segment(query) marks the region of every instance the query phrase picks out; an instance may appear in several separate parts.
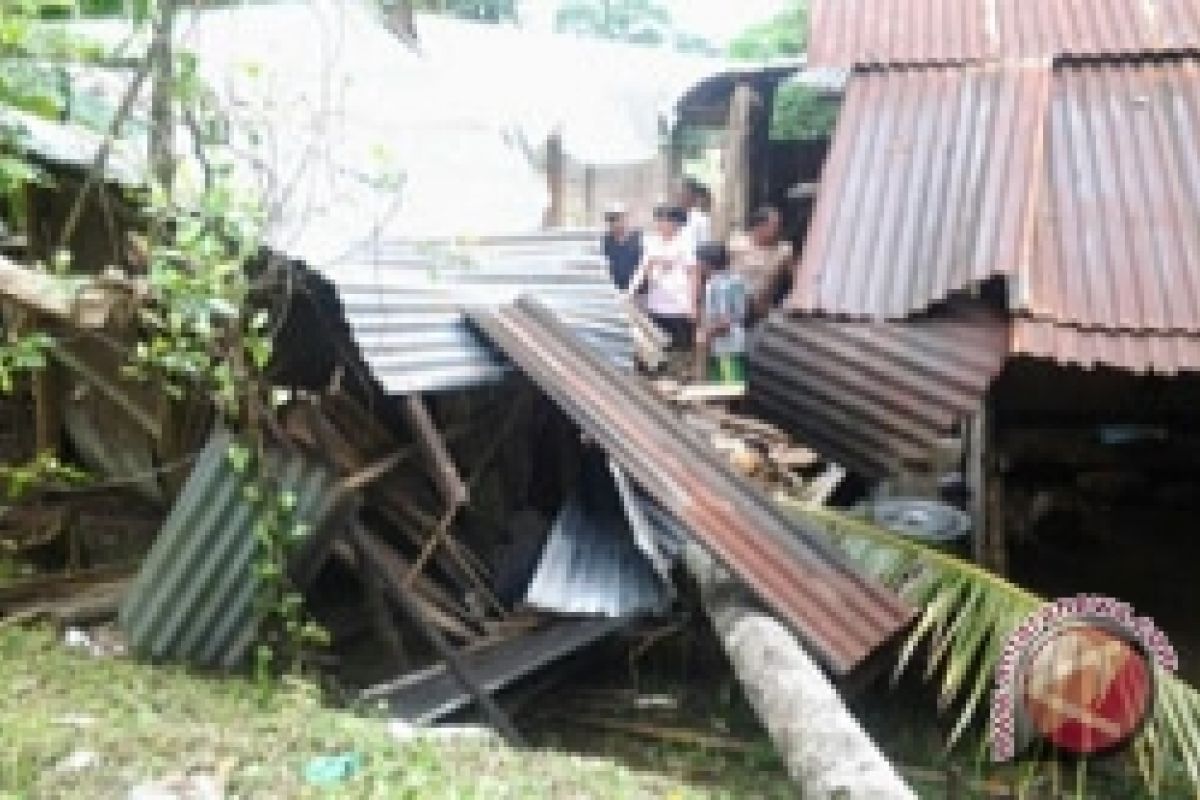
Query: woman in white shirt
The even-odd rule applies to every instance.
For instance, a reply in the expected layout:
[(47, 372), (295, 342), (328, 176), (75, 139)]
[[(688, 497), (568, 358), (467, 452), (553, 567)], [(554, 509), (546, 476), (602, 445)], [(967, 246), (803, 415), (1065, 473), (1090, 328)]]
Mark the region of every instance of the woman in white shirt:
[(682, 233), (688, 216), (678, 207), (659, 206), (654, 212), (655, 232), (645, 236), (643, 242), (643, 258), (627, 289), (630, 295), (637, 295), (644, 286), (646, 290), (645, 304), (649, 314), (659, 326), (671, 336), (671, 349), (686, 350), (693, 346), (700, 285), (694, 243)]

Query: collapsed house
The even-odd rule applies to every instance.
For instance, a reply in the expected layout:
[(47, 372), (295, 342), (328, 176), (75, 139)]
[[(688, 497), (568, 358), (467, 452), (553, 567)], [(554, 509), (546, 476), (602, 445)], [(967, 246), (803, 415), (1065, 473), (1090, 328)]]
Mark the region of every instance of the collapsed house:
[[(1195, 482), (1194, 438), (1200, 369), (1200, 176), (1195, 172), (1200, 65), (1189, 49), (1200, 43), (1197, 3), (1078, 4), (955, 3), (814, 2), (810, 58), (815, 65), (852, 69), (805, 249), (787, 305), (760, 332), (750, 354), (750, 392), (761, 410), (827, 456), (902, 493), (934, 494), (944, 473), (966, 475), (978, 559), (1001, 572), (1032, 531), (1069, 503), (1077, 515), (1057, 526), (1109, 532), (1105, 511), (1130, 480), (1138, 481), (1135, 499), (1155, 508), (1155, 485)], [(1059, 574), (1076, 576), (1075, 590), (1111, 589), (1081, 563), (1077, 552)], [(1134, 546), (1140, 524), (1112, 534)], [(1169, 615), (1178, 598), (1157, 604), (1155, 612)]]
[[(262, 255), (278, 276), (258, 298), (276, 324), (271, 380), (291, 393), (271, 434), (267, 466), (295, 504), (291, 512), (304, 534), (289, 565), (289, 578), (333, 639), (328, 665), (360, 701), (385, 705), (396, 718), (428, 724), (475, 703), (503, 734), (518, 737), (492, 695), (603, 638), (676, 613), (679, 555), (689, 545), (710, 552), (835, 676), (849, 675), (906, 627), (913, 612), (884, 588), (860, 576), (820, 534), (789, 519), (633, 373), (637, 352), (655, 345), (655, 332), (622, 301), (609, 279), (596, 232), (567, 230), (463, 236), (414, 236), (402, 211), (421, 203), (413, 184), (364, 177), (361, 159), (370, 137), (356, 136), (348, 153), (325, 146), (363, 112), (359, 107), (334, 126), (287, 145), (272, 177), (313, 148), (325, 155), (270, 209), (274, 223)], [(260, 633), (257, 512), (229, 455), (234, 433), (218, 426), (204, 398), (167, 399), (122, 373), (121, 344), (130, 342), (147, 288), (127, 250), (137, 215), (124, 197), (139, 190), (138, 142), (117, 141), (98, 188), (78, 206), (73, 198), (102, 149), (100, 136), (31, 120), (28, 147), (63, 183), (31, 189), (31, 230), (21, 258), (48, 261), (65, 237), (76, 270), (93, 277), (61, 282), (47, 297), (63, 294), (63, 339), (50, 374), (72, 387), (63, 409), (61, 385), (40, 376), (35, 391), (36, 448), (76, 457), (102, 478), (97, 495), (121, 486), (114, 503), (128, 510), (139, 497), (141, 540), (113, 559), (95, 553), (69, 563), (71, 580), (103, 580), (105, 590), (84, 618), (114, 610), (130, 649), (141, 658), (221, 668), (244, 668)], [(254, 120), (280, 136), (305, 112), (310, 87), (272, 87), (284, 117)], [(699, 93), (704, 104), (729, 110), (738, 81), (725, 77)], [(206, 36), (227, 46), (223, 63), (236, 61), (237, 44), (219, 34), (241, 10), (226, 10)], [(78, 320), (94, 291), (116, 310), (83, 324)], [(49, 496), (32, 505), (70, 508), (77, 498)], [(82, 345), (93, 337), (115, 344), (97, 353)], [(92, 74), (99, 95), (119, 82)], [(30, 600), (25, 591), (0, 595), (0, 603)], [(54, 607), (52, 614), (73, 621), (78, 608)], [(50, 280), (45, 274), (12, 266), (13, 274)], [(9, 310), (30, 302), (8, 292)], [(81, 399), (89, 404), (87, 416), (70, 411)], [(21, 613), (43, 613), (36, 600)]]

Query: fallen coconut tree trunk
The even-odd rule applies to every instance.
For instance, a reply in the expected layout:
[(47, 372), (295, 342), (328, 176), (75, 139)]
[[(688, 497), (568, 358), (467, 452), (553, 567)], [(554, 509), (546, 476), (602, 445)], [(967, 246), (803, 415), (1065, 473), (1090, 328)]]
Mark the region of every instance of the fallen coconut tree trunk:
[(845, 706), (835, 688), (789, 630), (753, 602), (742, 587), (699, 546), (691, 544), (686, 551), (686, 566), (700, 587), (704, 607), (755, 712), (766, 727), (789, 772), (804, 798), (843, 798), (847, 800), (916, 800), (916, 794), (909, 788)]

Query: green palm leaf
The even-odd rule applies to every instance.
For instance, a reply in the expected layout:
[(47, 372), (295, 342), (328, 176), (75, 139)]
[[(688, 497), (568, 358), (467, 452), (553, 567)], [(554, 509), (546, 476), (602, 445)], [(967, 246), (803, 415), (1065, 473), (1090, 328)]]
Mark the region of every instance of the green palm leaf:
[[(914, 654), (924, 645), (929, 653), (926, 669), (927, 679), (940, 675), (939, 704), (943, 710), (958, 705), (958, 715), (946, 745), (952, 748), (976, 722), (984, 721), (994, 672), (1007, 638), (1023, 620), (1046, 600), (972, 563), (896, 535), (870, 523), (829, 509), (812, 507), (784, 497), (779, 500), (787, 512), (825, 531), (859, 567), (894, 589), (919, 610), (918, 618), (900, 652), (897, 676), (910, 666)], [(1192, 794), (1200, 799), (1200, 694), (1182, 679), (1158, 670), (1155, 711), (1131, 747), (1131, 760), (1152, 796), (1163, 796), (1164, 784), (1173, 771), (1185, 775)]]

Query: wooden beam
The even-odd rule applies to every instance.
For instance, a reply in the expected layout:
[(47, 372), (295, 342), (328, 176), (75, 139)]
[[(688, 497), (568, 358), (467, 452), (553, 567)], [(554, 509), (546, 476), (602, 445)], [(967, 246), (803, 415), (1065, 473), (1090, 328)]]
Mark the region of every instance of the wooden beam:
[(425, 457), (433, 478), (449, 509), (459, 509), (468, 502), (469, 492), (455, 465), (445, 440), (438, 429), (422, 398), (417, 395), (409, 395), (404, 398), (403, 407), (406, 419), (420, 449)]
[(421, 603), (411, 595), (404, 582), (395, 580), (375, 567), (379, 560), (377, 551), (380, 545), (358, 522), (350, 528), (356, 550), (368, 556), (364, 559), (375, 570), (385, 592), (398, 609), (422, 631), (448, 669), (471, 695), (495, 727), (510, 745), (519, 746), (523, 744), (522, 738), (509, 718), (495, 701), (469, 673), (458, 652), (451, 646), (437, 626), (429, 620)]

